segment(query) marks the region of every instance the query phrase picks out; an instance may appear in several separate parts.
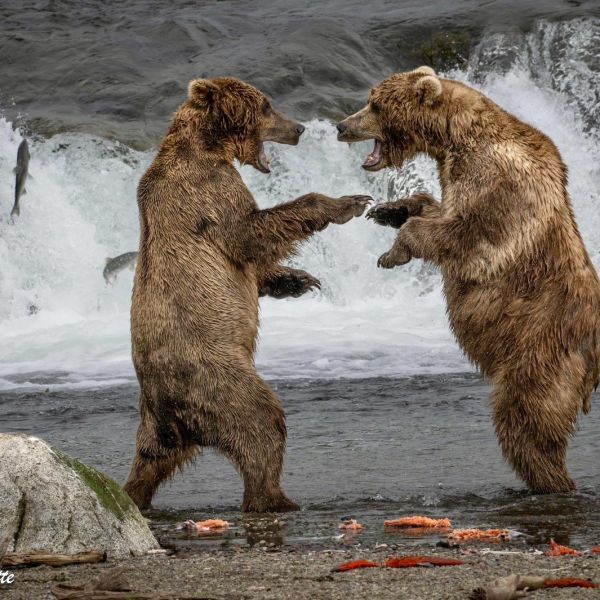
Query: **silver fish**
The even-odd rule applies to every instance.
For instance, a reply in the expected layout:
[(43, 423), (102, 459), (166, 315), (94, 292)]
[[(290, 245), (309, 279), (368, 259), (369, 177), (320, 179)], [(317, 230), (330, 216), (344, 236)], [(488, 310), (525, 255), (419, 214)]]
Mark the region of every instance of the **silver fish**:
[(18, 216), (20, 215), (20, 208), (19, 203), (20, 197), (26, 193), (25, 187), (25, 183), (28, 176), (28, 170), (30, 155), (27, 139), (23, 139), (18, 148), (17, 159), (17, 164), (13, 171), (15, 174), (15, 201), (11, 213), (11, 217)]
[(133, 269), (137, 260), (138, 252), (128, 252), (113, 258), (110, 257), (106, 258), (106, 263), (103, 274), (107, 284), (114, 282), (119, 272), (127, 268)]

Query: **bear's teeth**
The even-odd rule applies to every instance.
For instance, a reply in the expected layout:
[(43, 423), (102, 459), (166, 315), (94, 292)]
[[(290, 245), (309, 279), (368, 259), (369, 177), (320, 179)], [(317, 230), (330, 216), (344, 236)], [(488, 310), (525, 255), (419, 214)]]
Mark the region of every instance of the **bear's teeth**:
[(264, 148), (261, 143), (260, 149), (259, 147), (258, 161), (262, 167), (264, 169), (269, 170), (270, 163), (270, 159), (269, 158), (264, 150)]
[(363, 163), (365, 167), (373, 167), (377, 165), (381, 162), (382, 156), (382, 145), (380, 141), (376, 139), (374, 143), (374, 147), (371, 153), (367, 157)]

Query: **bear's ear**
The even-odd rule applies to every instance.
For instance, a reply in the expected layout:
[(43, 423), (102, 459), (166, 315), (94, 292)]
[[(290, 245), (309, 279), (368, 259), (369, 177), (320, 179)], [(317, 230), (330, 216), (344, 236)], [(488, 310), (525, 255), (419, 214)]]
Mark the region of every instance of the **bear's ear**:
[(203, 106), (210, 107), (214, 104), (219, 88), (215, 83), (207, 79), (197, 79), (190, 82), (188, 89), (188, 99), (195, 103)]
[(437, 75), (434, 69), (428, 66), (421, 66), (413, 71), (413, 73), (419, 73), (425, 75), (437, 76)]
[(441, 95), (442, 91), (442, 85), (437, 76), (428, 74), (418, 79), (416, 83), (416, 89), (420, 101), (429, 106), (434, 105)]

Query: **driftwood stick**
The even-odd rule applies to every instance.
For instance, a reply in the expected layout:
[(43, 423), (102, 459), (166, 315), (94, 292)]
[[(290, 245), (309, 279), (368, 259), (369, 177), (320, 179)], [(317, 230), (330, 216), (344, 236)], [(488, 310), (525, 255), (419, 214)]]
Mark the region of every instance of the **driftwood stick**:
[(545, 579), (543, 577), (523, 576), (516, 574), (496, 579), (489, 585), (485, 588), (480, 588), (474, 591), (469, 600), (513, 600), (525, 597), (528, 590), (543, 588)]
[(53, 595), (59, 600), (180, 600), (215, 600), (217, 599), (205, 596), (185, 596), (174, 593), (161, 593), (155, 592), (147, 593), (130, 591), (131, 589), (124, 570), (121, 566), (101, 572), (98, 577), (84, 584), (75, 585), (65, 584), (57, 584), (52, 589)]
[(0, 563), (5, 567), (34, 566), (41, 565), (46, 565), (56, 567), (74, 564), (92, 563), (105, 562), (107, 553), (98, 551), (90, 551), (71, 554), (57, 554), (38, 552), (22, 553), (6, 552)]
[(468, 599), (473, 600), (513, 600), (525, 597), (529, 591), (547, 588), (582, 588), (595, 589), (599, 586), (590, 580), (569, 577), (558, 579), (552, 579), (541, 576), (526, 576), (515, 574), (496, 579), (485, 588), (476, 588)]
[(205, 596), (186, 596), (175, 593), (148, 593), (117, 591), (95, 590), (85, 590), (83, 586), (67, 586), (64, 584), (57, 584), (52, 589), (53, 595), (59, 600), (217, 600), (216, 598)]

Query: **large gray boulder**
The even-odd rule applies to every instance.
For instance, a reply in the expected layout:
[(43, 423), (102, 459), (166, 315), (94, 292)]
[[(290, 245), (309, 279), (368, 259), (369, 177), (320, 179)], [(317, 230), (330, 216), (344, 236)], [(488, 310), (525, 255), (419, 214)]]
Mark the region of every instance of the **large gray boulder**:
[(142, 554), (159, 547), (145, 520), (128, 496), (115, 482), (96, 470), (64, 454), (38, 438), (22, 435), (0, 434), (0, 542), (9, 538), (7, 551), (22, 552), (42, 551), (56, 553), (73, 553), (92, 550), (106, 551), (110, 556), (120, 557)]

